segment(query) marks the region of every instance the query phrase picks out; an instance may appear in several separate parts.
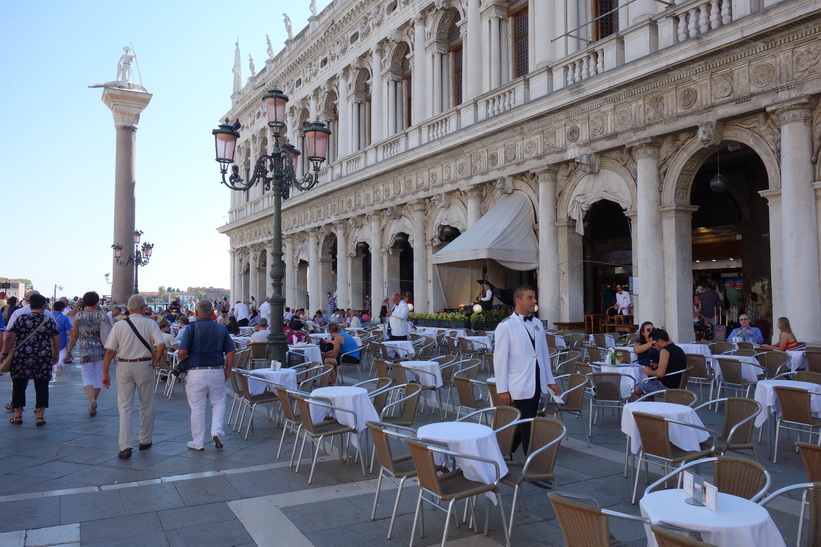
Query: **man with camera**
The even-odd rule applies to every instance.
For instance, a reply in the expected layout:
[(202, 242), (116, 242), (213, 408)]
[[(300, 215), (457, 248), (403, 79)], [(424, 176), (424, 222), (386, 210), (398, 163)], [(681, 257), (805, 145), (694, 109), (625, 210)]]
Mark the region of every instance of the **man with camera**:
[(182, 335), (178, 355), (182, 366), (187, 372), (186, 393), (191, 411), (191, 421), (192, 441), (187, 443), (189, 450), (204, 451), (205, 437), (205, 415), (206, 397), (210, 400), (212, 417), (211, 424), (211, 434), (215, 448), (222, 449), (223, 426), (226, 395), (225, 383), (231, 373), (235, 355), (234, 344), (226, 327), (211, 319), (213, 307), (210, 301), (204, 300), (198, 303), (196, 309), (196, 322), (191, 323)]

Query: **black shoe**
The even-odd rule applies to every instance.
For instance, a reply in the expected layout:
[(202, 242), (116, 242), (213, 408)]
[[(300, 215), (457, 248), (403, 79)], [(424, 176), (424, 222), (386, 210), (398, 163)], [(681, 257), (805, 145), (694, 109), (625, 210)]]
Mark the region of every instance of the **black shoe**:
[(139, 446), (139, 450), (146, 450), (151, 448), (153, 444), (154, 443), (148, 442), (150, 443), (140, 443)]
[(118, 453), (118, 457), (121, 459), (130, 459), (132, 455), (132, 448), (127, 448), (122, 450)]
[(213, 437), (214, 445), (216, 449), (222, 449), (224, 446), (219, 436), (218, 435), (214, 435)]

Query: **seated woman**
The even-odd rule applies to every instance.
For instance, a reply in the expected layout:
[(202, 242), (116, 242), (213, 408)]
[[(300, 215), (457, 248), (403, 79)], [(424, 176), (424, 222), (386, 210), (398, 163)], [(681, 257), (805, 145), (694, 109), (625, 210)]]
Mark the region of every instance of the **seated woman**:
[(782, 351), (787, 351), (796, 349), (799, 344), (791, 329), (789, 318), (781, 317), (777, 320), (777, 327), (780, 332), (778, 343), (775, 345), (761, 344), (764, 348)]
[(651, 378), (636, 386), (634, 398), (637, 398), (643, 394), (678, 388), (681, 381), (680, 374), (671, 375), (684, 370), (686, 366), (686, 357), (684, 351), (670, 340), (667, 332), (662, 329), (653, 329), (650, 334), (651, 345), (659, 352), (658, 364), (651, 362), (649, 366), (645, 367), (644, 372)]
[(349, 327), (354, 328), (362, 327), (361, 326), (361, 321), (359, 317), (359, 312), (355, 310), (353, 310), (352, 309), (350, 318)]
[(305, 341), (306, 336), (302, 329), (304, 328), (303, 322), (297, 319), (293, 319), (288, 326), (284, 329), (284, 333), (286, 334), (289, 344), (293, 344)]
[(652, 322), (646, 321), (640, 325), (638, 340), (634, 343), (633, 350), (637, 357), (637, 363), (647, 367), (651, 362), (658, 363), (659, 353), (653, 346), (649, 336), (654, 329)]
[(340, 327), (337, 323), (333, 322), (328, 325), (328, 333), (330, 334), (332, 347), (329, 351), (323, 353), (324, 364), (333, 366), (334, 368), (330, 375), (330, 385), (336, 385), (337, 373), (336, 367), (341, 363), (360, 364), (361, 354), (355, 341), (349, 334), (341, 331)]
[(324, 326), (325, 324), (325, 319), (323, 314), (321, 310), (317, 310), (317, 311), (313, 317), (313, 321), (319, 326)]
[(240, 329), (237, 320), (235, 316), (231, 315), (228, 319), (227, 326), (226, 324), (229, 334), (236, 335), (240, 335)]
[(260, 316), (256, 308), (251, 308), (248, 326), (256, 326), (260, 318)]

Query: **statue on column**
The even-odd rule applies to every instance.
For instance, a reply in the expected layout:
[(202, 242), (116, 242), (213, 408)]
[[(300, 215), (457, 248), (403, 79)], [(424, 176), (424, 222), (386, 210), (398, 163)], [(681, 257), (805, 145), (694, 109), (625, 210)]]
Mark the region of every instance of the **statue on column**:
[(270, 36), (266, 33), (267, 51), (267, 52), (269, 59), (273, 59), (274, 57), (274, 51), (272, 43)]
[(129, 82), (131, 79), (131, 64), (136, 56), (130, 53), (130, 48), (126, 45), (123, 49), (124, 53), (119, 59), (118, 64), (116, 80), (122, 82)]
[(292, 26), (290, 18), (287, 14), (288, 13), (283, 13), (284, 21), (285, 26), (289, 41), (290, 40), (294, 39), (293, 38)]

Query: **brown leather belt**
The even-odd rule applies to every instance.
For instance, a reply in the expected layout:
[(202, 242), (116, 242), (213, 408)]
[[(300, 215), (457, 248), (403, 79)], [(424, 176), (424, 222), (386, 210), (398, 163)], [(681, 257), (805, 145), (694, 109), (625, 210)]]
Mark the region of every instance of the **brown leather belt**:
[(154, 359), (151, 357), (143, 357), (145, 358), (131, 359), (124, 359), (122, 358), (118, 359), (120, 363), (121, 362), (142, 362), (151, 361)]

